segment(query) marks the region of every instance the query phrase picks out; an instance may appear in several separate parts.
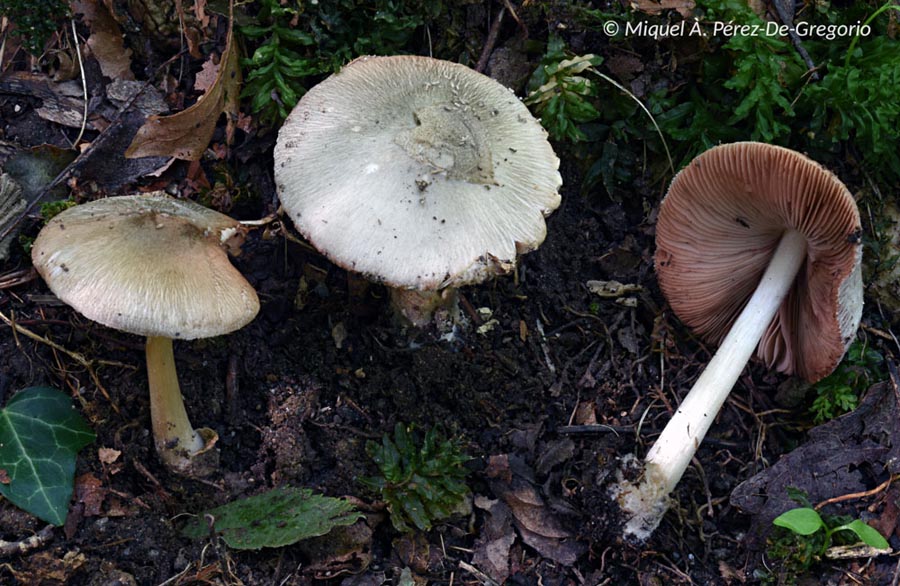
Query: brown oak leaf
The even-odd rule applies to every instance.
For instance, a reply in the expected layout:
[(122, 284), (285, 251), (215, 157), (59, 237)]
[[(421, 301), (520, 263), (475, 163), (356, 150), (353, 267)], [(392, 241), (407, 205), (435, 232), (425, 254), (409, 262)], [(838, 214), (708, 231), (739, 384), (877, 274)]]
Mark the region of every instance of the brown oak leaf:
[(155, 156), (167, 156), (188, 160), (199, 160), (210, 142), (220, 115), (224, 112), (227, 116), (226, 141), (230, 144), (234, 131), (234, 123), (238, 113), (241, 76), (237, 51), (233, 41), (233, 24), (230, 20), (225, 49), (220, 60), (217, 77), (206, 93), (193, 105), (179, 113), (167, 116), (150, 116), (139, 130), (125, 154), (127, 158)]

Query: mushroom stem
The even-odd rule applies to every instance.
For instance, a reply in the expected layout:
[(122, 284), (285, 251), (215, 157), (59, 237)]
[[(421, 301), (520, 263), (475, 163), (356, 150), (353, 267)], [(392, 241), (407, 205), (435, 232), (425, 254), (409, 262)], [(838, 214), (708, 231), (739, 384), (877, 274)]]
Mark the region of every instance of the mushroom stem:
[(661, 520), (668, 507), (668, 496), (678, 483), (720, 409), (782, 303), (806, 258), (807, 242), (805, 236), (794, 230), (789, 230), (783, 235), (757, 288), (706, 368), (682, 402), (645, 458), (643, 475), (637, 487), (623, 479), (614, 490), (620, 506), (629, 517), (624, 529), (625, 538), (642, 541), (650, 536)]
[(206, 445), (203, 438), (192, 426), (188, 418), (182, 397), (175, 367), (172, 339), (163, 337), (148, 337), (146, 344), (146, 356), (150, 396), (151, 418), (157, 452), (168, 467), (175, 470), (182, 470), (192, 455), (202, 451)]
[(457, 322), (459, 317), (458, 297), (458, 288), (449, 287), (444, 289), (428, 291), (421, 291), (413, 289), (390, 288), (392, 306), (401, 317), (416, 327), (424, 327), (431, 323), (436, 312), (441, 309), (446, 310), (448, 321), (452, 323)]

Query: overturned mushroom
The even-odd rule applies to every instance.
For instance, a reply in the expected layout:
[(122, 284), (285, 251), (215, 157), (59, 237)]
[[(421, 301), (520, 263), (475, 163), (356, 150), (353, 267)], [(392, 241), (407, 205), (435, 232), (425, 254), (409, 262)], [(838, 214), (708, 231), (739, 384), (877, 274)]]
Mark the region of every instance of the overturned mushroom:
[(146, 351), (152, 422), (156, 448), (166, 466), (184, 475), (199, 476), (209, 472), (216, 466), (215, 431), (191, 427), (180, 392), (174, 361), (172, 340), (218, 336), (242, 327), (254, 318), (260, 306), (255, 291), (229, 262), (226, 249), (237, 252), (245, 234), (237, 221), (191, 202), (160, 196), (126, 196), (102, 199), (68, 209), (51, 220), (38, 235), (32, 250), (33, 264), (55, 294), (85, 316), (108, 327), (147, 337)]
[(540, 125), (510, 90), (463, 65), (424, 57), (361, 57), (310, 90), (298, 104), (279, 133), (275, 151), (275, 174), (280, 200), (300, 232), (335, 263), (390, 287), (395, 308), (415, 325), (426, 325), (437, 307), (456, 308), (456, 288), (513, 270), (517, 255), (536, 249), (546, 236), (545, 217), (560, 205), (558, 161)]
[(862, 310), (860, 219), (853, 197), (836, 176), (801, 154), (776, 146), (748, 142), (718, 146), (700, 155), (675, 177), (661, 206), (657, 228), (656, 267), (661, 288), (677, 316), (705, 340), (720, 344), (717, 352), (646, 456), (642, 478), (636, 486), (624, 480), (613, 490), (628, 518), (625, 535), (643, 541), (653, 532), (668, 507), (668, 499), (753, 352), (768, 366), (786, 374), (796, 374), (813, 383), (828, 374), (839, 364), (858, 327)]

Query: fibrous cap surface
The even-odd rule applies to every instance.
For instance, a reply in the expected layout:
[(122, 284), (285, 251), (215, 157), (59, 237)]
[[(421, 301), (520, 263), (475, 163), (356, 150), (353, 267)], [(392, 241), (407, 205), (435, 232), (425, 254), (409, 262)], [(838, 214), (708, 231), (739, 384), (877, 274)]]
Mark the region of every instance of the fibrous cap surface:
[(281, 130), (275, 150), (275, 176), (280, 199), (297, 228), (334, 263), (395, 287), (431, 290), (477, 282), (491, 275), (511, 271), (517, 255), (537, 248), (546, 235), (545, 218), (560, 204), (558, 161), (546, 137), (546, 132), (511, 90), (462, 65), (424, 57), (361, 57), (307, 92)]
[(256, 292), (230, 262), (226, 250), (241, 233), (239, 223), (229, 217), (191, 202), (159, 196), (122, 196), (98, 200), (71, 208), (54, 217), (41, 231), (32, 248), (33, 263), (52, 291), (62, 300), (87, 317), (109, 327), (140, 335), (190, 339), (221, 335), (242, 327), (254, 318), (260, 307)]

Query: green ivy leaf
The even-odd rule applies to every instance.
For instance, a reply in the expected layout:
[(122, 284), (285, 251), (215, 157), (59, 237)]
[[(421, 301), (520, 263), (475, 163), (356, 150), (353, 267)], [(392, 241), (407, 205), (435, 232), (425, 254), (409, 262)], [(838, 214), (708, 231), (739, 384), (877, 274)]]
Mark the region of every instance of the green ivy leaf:
[(84, 420), (74, 409), (71, 398), (60, 390), (44, 387), (32, 387), (15, 394), (0, 413), (0, 470), (5, 471), (9, 483), (0, 482), (0, 493), (15, 505), (43, 520), (58, 526), (64, 524), (74, 483), (75, 463), (77, 452), (93, 441), (95, 436)]
[(235, 549), (260, 549), (264, 547), (279, 547), (292, 544), (304, 539), (324, 535), (335, 527), (350, 525), (362, 518), (362, 514), (354, 510), (352, 505), (345, 500), (313, 494), (309, 489), (283, 487), (232, 502), (204, 513), (186, 525), (182, 531), (185, 536), (199, 540), (210, 534), (205, 515), (214, 516), (214, 528), (229, 546)]
[(772, 521), (774, 525), (788, 529), (799, 535), (810, 535), (825, 527), (825, 524), (821, 517), (814, 509), (803, 507), (789, 510)]

